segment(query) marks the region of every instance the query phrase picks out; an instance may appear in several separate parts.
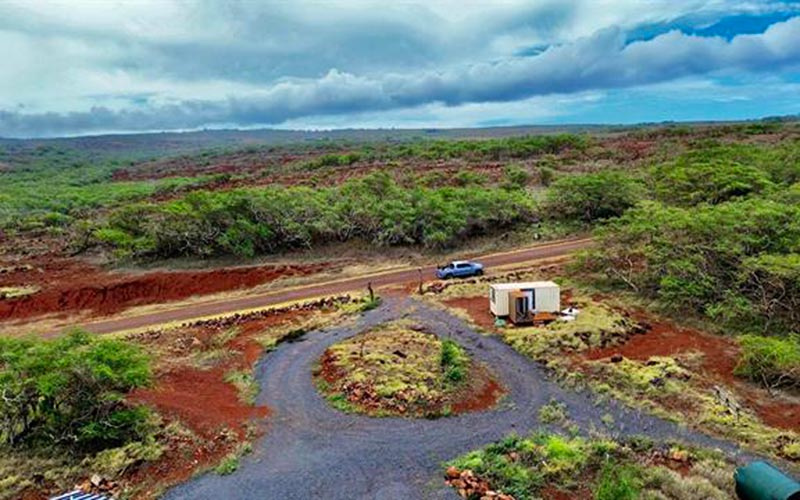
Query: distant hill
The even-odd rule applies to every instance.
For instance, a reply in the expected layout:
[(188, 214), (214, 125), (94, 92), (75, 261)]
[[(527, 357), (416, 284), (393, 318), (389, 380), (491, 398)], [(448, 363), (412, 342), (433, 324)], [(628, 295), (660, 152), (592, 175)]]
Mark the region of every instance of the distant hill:
[(109, 154), (133, 157), (146, 157), (188, 153), (213, 148), (228, 148), (245, 147), (249, 145), (264, 146), (335, 142), (398, 142), (422, 139), (475, 139), (563, 133), (617, 134), (641, 128), (657, 128), (681, 126), (700, 127), (727, 124), (769, 122), (787, 122), (798, 121), (800, 117), (794, 116), (771, 117), (760, 120), (717, 122), (664, 122), (629, 125), (588, 124), (511, 126), (478, 128), (370, 129), (343, 129), (308, 131), (300, 130), (265, 129), (243, 130), (233, 129), (151, 133), (117, 134), (41, 139), (16, 139), (0, 138), (0, 153), (4, 152), (11, 156), (38, 148), (77, 149), (92, 156)]

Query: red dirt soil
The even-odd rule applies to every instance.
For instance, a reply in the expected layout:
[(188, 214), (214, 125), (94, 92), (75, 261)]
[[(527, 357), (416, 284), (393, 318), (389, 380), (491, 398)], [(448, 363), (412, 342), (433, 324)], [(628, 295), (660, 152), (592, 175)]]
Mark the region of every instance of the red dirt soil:
[(484, 296), (478, 296), (476, 297), (461, 297), (449, 299), (442, 301), (445, 305), (466, 311), (474, 323), (484, 330), (491, 331), (495, 331), (494, 323), (495, 319), (489, 309), (488, 297)]
[[(647, 333), (630, 337), (624, 345), (591, 350), (576, 356), (577, 359), (594, 360), (607, 359), (616, 353), (633, 360), (645, 361), (653, 356), (672, 356), (683, 353), (698, 352), (703, 354), (701, 369), (709, 376), (706, 385), (710, 388), (715, 384), (723, 385), (734, 391), (745, 406), (753, 410), (764, 423), (775, 428), (790, 430), (800, 429), (800, 405), (773, 396), (764, 390), (735, 376), (734, 372), (739, 356), (739, 348), (735, 341), (727, 337), (705, 333), (697, 330), (681, 327), (666, 321), (658, 321), (643, 311), (635, 311), (630, 315), (634, 320), (652, 326)], [(482, 296), (447, 299), (443, 301), (446, 305), (464, 310), (478, 326), (490, 332), (495, 332), (494, 319), (488, 308), (488, 299)], [(597, 295), (592, 300), (603, 301), (609, 297)], [(568, 303), (570, 299), (562, 294), (562, 303)]]
[(0, 286), (36, 285), (42, 288), (39, 292), (22, 298), (0, 300), (0, 321), (18, 319), (25, 319), (40, 315), (56, 313), (63, 315), (70, 312), (89, 311), (96, 316), (113, 314), (130, 307), (179, 300), (194, 296), (252, 287), (290, 276), (302, 276), (321, 271), (326, 264), (300, 265), (273, 265), (227, 268), (205, 271), (154, 272), (143, 274), (112, 274), (86, 264), (72, 263), (64, 269), (51, 271), (51, 266), (17, 271), (0, 275)]
[[(269, 327), (286, 323), (300, 316), (301, 312), (292, 311), (241, 325), (240, 333), (224, 345), (233, 354), (213, 368), (205, 370), (189, 366), (180, 366), (157, 375), (154, 388), (135, 390), (129, 397), (130, 401), (154, 407), (168, 422), (176, 420), (196, 434), (200, 443), (178, 439), (169, 446), (161, 458), (134, 471), (125, 481), (131, 484), (148, 484), (151, 489), (140, 494), (144, 499), (156, 496), (160, 488), (187, 480), (197, 471), (214, 465), (247, 439), (248, 426), (255, 424), (257, 434), (262, 430), (258, 426), (270, 412), (266, 406), (253, 406), (241, 401), (237, 388), (224, 380), (226, 372), (240, 370), (250, 370), (263, 352), (263, 348), (253, 337)], [(209, 346), (214, 334), (213, 329), (200, 328), (190, 334), (199, 344)], [(225, 433), (232, 431), (233, 435)]]
[(130, 397), (135, 402), (144, 403), (157, 407), (160, 413), (172, 417), (176, 417), (186, 426), (204, 437), (210, 438), (221, 429), (228, 428), (235, 430), (241, 439), (244, 435), (245, 430), (242, 425), (251, 419), (267, 416), (266, 407), (253, 407), (239, 401), (237, 388), (224, 381), (225, 374), (232, 369), (226, 365), (209, 370), (202, 370), (194, 368), (182, 368), (160, 376), (156, 388), (138, 391)]
[(452, 410), (454, 414), (459, 414), (467, 412), (484, 410), (493, 407), (505, 392), (505, 390), (497, 381), (492, 378), (488, 378), (483, 382), (482, 387), (479, 391), (471, 393), (466, 399), (459, 400), (453, 405)]
[(667, 321), (657, 321), (645, 313), (638, 311), (631, 315), (637, 321), (648, 324), (652, 327), (647, 333), (630, 337), (624, 345), (591, 350), (581, 354), (582, 359), (597, 360), (608, 358), (616, 353), (633, 360), (645, 361), (652, 356), (673, 356), (683, 353), (698, 352), (703, 354), (701, 369), (709, 378), (705, 383), (709, 388), (715, 384), (723, 385), (734, 391), (746, 406), (753, 410), (765, 424), (777, 428), (792, 430), (800, 429), (800, 405), (771, 396), (768, 392), (735, 376), (734, 370), (738, 362), (740, 351), (736, 342), (727, 337), (705, 333), (694, 329), (681, 327)]
[(727, 382), (733, 382), (733, 371), (738, 361), (739, 353), (738, 345), (732, 340), (723, 336), (707, 334), (696, 330), (680, 327), (668, 322), (657, 322), (642, 312), (631, 315), (633, 319), (639, 322), (648, 324), (652, 327), (646, 334), (632, 336), (624, 345), (590, 350), (583, 354), (586, 359), (595, 360), (606, 358), (618, 353), (630, 359), (644, 361), (653, 356), (673, 356), (677, 354), (695, 351), (704, 354), (702, 361), (703, 369), (720, 377)]

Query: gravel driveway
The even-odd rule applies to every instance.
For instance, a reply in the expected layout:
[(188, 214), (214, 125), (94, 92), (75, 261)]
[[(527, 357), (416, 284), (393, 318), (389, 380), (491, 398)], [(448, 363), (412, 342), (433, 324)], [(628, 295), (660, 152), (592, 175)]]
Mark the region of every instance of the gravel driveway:
[[(571, 418), (583, 430), (605, 427), (600, 417), (610, 413), (615, 423), (610, 431), (613, 435), (644, 434), (656, 439), (672, 438), (722, 449), (740, 458), (744, 457), (736, 447), (687, 430), (673, 424), (624, 407), (614, 402), (598, 405), (590, 395), (565, 389), (550, 381), (539, 365), (515, 351), (498, 339), (478, 334), (466, 322), (435, 307), (410, 299), (390, 299), (382, 306), (367, 313), (353, 324), (310, 333), (301, 341), (284, 344), (260, 362), (256, 374), (262, 387), (257, 403), (269, 406), (273, 412), (264, 437), (254, 443), (254, 452), (242, 459), (239, 470), (227, 477), (208, 473), (170, 490), (164, 498), (176, 499), (454, 499), (458, 496), (442, 482), (441, 462), (498, 439), (513, 431), (524, 434), (539, 427), (537, 410), (552, 399), (566, 403)], [(311, 367), (329, 345), (364, 331), (374, 325), (403, 317), (411, 318), (442, 336), (450, 336), (462, 344), (474, 358), (488, 364), (508, 391), (508, 396), (495, 409), (434, 420), (369, 417), (345, 414), (331, 408), (312, 385)]]

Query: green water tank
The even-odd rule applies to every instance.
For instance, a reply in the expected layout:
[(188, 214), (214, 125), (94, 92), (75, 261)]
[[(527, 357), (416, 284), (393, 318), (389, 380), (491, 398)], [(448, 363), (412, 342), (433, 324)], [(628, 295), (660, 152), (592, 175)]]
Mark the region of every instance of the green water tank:
[(734, 474), (736, 485), (736, 492), (741, 500), (800, 500), (800, 484), (769, 463), (762, 461), (755, 461), (736, 470)]

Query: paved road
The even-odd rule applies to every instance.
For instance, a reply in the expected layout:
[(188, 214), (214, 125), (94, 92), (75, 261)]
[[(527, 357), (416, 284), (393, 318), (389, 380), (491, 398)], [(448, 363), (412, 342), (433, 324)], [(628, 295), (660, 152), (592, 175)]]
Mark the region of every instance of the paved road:
[[(254, 453), (243, 458), (240, 469), (228, 476), (205, 474), (167, 492), (167, 500), (238, 499), (334, 500), (375, 499), (458, 499), (457, 495), (443, 484), (441, 463), (465, 452), (492, 442), (514, 431), (522, 435), (538, 428), (537, 410), (553, 398), (567, 405), (571, 419), (585, 432), (592, 428), (602, 428), (601, 415), (610, 414), (615, 422), (609, 432), (613, 435), (645, 434), (657, 439), (676, 439), (723, 449), (740, 458), (746, 458), (733, 445), (715, 440), (613, 402), (598, 404), (587, 394), (563, 389), (550, 380), (537, 364), (516, 352), (497, 338), (481, 335), (460, 319), (442, 310), (411, 299), (388, 299), (384, 305), (367, 313), (355, 324), (310, 333), (300, 342), (285, 344), (263, 358), (255, 371), (261, 387), (257, 403), (269, 406), (272, 410), (265, 436), (254, 444)], [(508, 391), (508, 397), (494, 409), (435, 420), (392, 418), (375, 418), (341, 413), (331, 408), (313, 387), (311, 373), (313, 364), (330, 345), (357, 334), (379, 323), (407, 316), (440, 335), (456, 339), (475, 358), (489, 365)]]
[[(338, 294), (365, 288), (370, 281), (374, 287), (415, 282), (419, 279), (419, 269), (405, 269), (376, 275), (361, 276), (239, 298), (188, 305), (169, 310), (122, 318), (101, 320), (81, 325), (86, 331), (101, 334), (148, 327), (178, 321), (186, 321), (197, 318), (268, 306), (291, 301), (315, 298), (324, 295)], [(520, 263), (537, 259), (561, 257), (587, 247), (592, 241), (588, 239), (581, 239), (545, 244), (510, 252), (476, 257), (488, 267)], [(423, 276), (430, 278), (435, 271), (435, 267), (423, 267)]]

